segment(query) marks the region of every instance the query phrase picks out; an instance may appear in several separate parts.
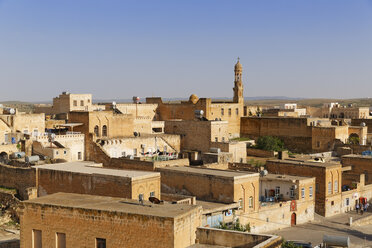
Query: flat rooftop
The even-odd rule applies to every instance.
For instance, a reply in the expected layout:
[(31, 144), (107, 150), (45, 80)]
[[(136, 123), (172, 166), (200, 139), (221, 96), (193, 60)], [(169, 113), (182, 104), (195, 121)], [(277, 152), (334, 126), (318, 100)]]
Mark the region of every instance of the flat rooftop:
[(348, 154), (350, 155), (345, 155), (341, 157), (344, 158), (342, 157), (348, 158), (355, 158), (368, 159), (372, 160), (372, 156), (366, 155)]
[(102, 168), (102, 164), (98, 164), (93, 162), (87, 161), (78, 161), (74, 162), (61, 163), (53, 164), (49, 164), (33, 166), (37, 169), (44, 170), (64, 171), (68, 172), (94, 175), (92, 174), (101, 175), (115, 176), (120, 177), (129, 178), (133, 180), (140, 179), (149, 178), (151, 177), (160, 176), (159, 172), (142, 171), (132, 170), (126, 170), (116, 169)]
[(166, 171), (182, 173), (190, 174), (205, 175), (213, 176), (218, 177), (231, 178), (235, 179), (244, 178), (255, 177), (259, 175), (258, 173), (246, 171), (239, 171), (227, 170), (209, 169), (203, 168), (183, 167), (167, 167), (169, 168), (163, 167), (165, 168), (158, 168), (157, 170), (161, 172), (162, 171)]
[(145, 201), (143, 205), (136, 200), (122, 198), (81, 194), (65, 193), (60, 192), (55, 194), (45, 196), (22, 202), (27, 205), (28, 204), (46, 206), (64, 207), (69, 208), (91, 210), (97, 210), (111, 212), (115, 212), (131, 214), (151, 216), (170, 218), (180, 216), (196, 208), (200, 208), (200, 206), (180, 204), (155, 204)]
[(261, 177), (260, 176), (260, 180), (268, 180), (283, 181), (294, 182), (298, 180), (300, 181), (305, 180), (307, 180), (315, 178), (316, 177), (310, 177), (296, 176), (290, 175), (278, 174), (274, 174), (270, 173), (265, 176)]
[(267, 160), (267, 162), (282, 163), (286, 164), (299, 165), (309, 166), (316, 167), (330, 168), (333, 167), (341, 167), (341, 165), (340, 163), (322, 162), (311, 162), (306, 160), (294, 159), (287, 159), (283, 160), (277, 159), (269, 159), (271, 160)]

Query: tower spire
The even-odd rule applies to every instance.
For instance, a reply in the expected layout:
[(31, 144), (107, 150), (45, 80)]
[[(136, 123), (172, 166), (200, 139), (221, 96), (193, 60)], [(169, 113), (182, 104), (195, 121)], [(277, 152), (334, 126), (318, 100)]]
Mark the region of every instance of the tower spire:
[(238, 103), (244, 103), (243, 91), (242, 76), (242, 70), (243, 70), (242, 66), (240, 62), (240, 58), (238, 56), (237, 60), (238, 60), (234, 68), (235, 77), (234, 84), (234, 89), (233, 87), (234, 95), (233, 102)]

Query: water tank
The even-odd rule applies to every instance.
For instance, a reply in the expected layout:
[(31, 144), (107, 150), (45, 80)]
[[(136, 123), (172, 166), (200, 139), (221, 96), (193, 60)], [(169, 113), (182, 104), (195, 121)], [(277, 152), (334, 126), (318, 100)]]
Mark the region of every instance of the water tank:
[(34, 163), (39, 161), (40, 159), (38, 155), (33, 155), (35, 156), (28, 156), (25, 158), (25, 162), (28, 163)]
[(133, 96), (132, 100), (133, 98), (133, 103), (138, 103), (140, 100), (141, 99), (137, 96)]
[(261, 177), (266, 176), (268, 175), (268, 171), (266, 170), (262, 170), (261, 172), (260, 170), (260, 175)]
[(364, 123), (363, 121), (360, 125), (361, 127), (365, 127), (366, 125), (365, 121)]
[(12, 154), (12, 157), (16, 159), (18, 158), (22, 158), (25, 157), (25, 152), (16, 152)]
[(324, 235), (323, 238), (323, 242), (326, 247), (331, 246), (349, 247), (350, 243), (350, 240), (348, 236), (334, 236)]

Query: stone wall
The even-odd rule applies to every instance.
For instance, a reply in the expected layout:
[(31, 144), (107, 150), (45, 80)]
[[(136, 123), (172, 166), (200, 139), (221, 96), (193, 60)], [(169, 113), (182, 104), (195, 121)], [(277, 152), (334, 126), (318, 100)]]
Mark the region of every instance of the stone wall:
[(18, 239), (12, 239), (10, 240), (6, 240), (0, 241), (0, 248), (19, 248), (20, 246), (20, 240)]
[(189, 246), (195, 243), (196, 234), (195, 233), (196, 229), (201, 223), (201, 208), (195, 208), (175, 218), (166, 217), (150, 216), (128, 213), (109, 212), (109, 211), (64, 207), (60, 206), (40, 205), (25, 203), (22, 211), (21, 220), (21, 248), (27, 248), (31, 247), (32, 241), (32, 232), (34, 229), (42, 231), (42, 243), (43, 247), (54, 247), (56, 242), (56, 232), (63, 233), (68, 237), (66, 240), (66, 247), (96, 247), (96, 238), (102, 238), (106, 239), (107, 247), (142, 247), (181, 248)]
[(0, 186), (17, 189), (19, 195), (21, 200), (28, 199), (28, 188), (35, 187), (36, 185), (36, 173), (34, 168), (23, 168), (10, 166), (8, 165), (0, 164)]
[(365, 174), (365, 184), (372, 184), (372, 158), (371, 156), (353, 155), (344, 155), (346, 156), (342, 156), (342, 165), (345, 166), (351, 166), (352, 170), (350, 172), (346, 172), (346, 173), (359, 174)]
[(138, 194), (143, 194), (145, 200), (150, 197), (150, 191), (155, 193), (155, 197), (160, 198), (160, 175), (149, 178), (141, 179), (134, 179), (122, 177), (99, 174), (89, 174), (65, 171), (42, 169), (37, 169), (38, 179), (37, 185), (38, 189), (38, 197), (59, 192), (85, 194), (107, 196), (134, 199), (138, 199)]
[(247, 150), (247, 156), (266, 157), (264, 158), (276, 157), (274, 156), (278, 153), (273, 151), (268, 151), (260, 149), (250, 148), (245, 149)]
[(234, 231), (217, 229), (212, 228), (198, 227), (196, 234), (197, 242), (202, 245), (220, 246), (227, 247), (240, 247), (253, 248), (257, 247), (266, 248), (277, 248), (281, 247), (281, 238), (277, 236), (265, 235), (261, 235), (243, 232)]

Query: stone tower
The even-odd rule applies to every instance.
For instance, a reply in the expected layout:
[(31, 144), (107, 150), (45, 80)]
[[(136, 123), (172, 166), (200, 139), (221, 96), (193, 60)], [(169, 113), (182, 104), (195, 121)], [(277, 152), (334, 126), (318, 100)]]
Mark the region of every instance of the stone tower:
[(234, 91), (233, 103), (244, 103), (243, 89), (242, 76), (242, 66), (238, 57), (238, 60), (234, 68), (235, 76), (233, 92)]

